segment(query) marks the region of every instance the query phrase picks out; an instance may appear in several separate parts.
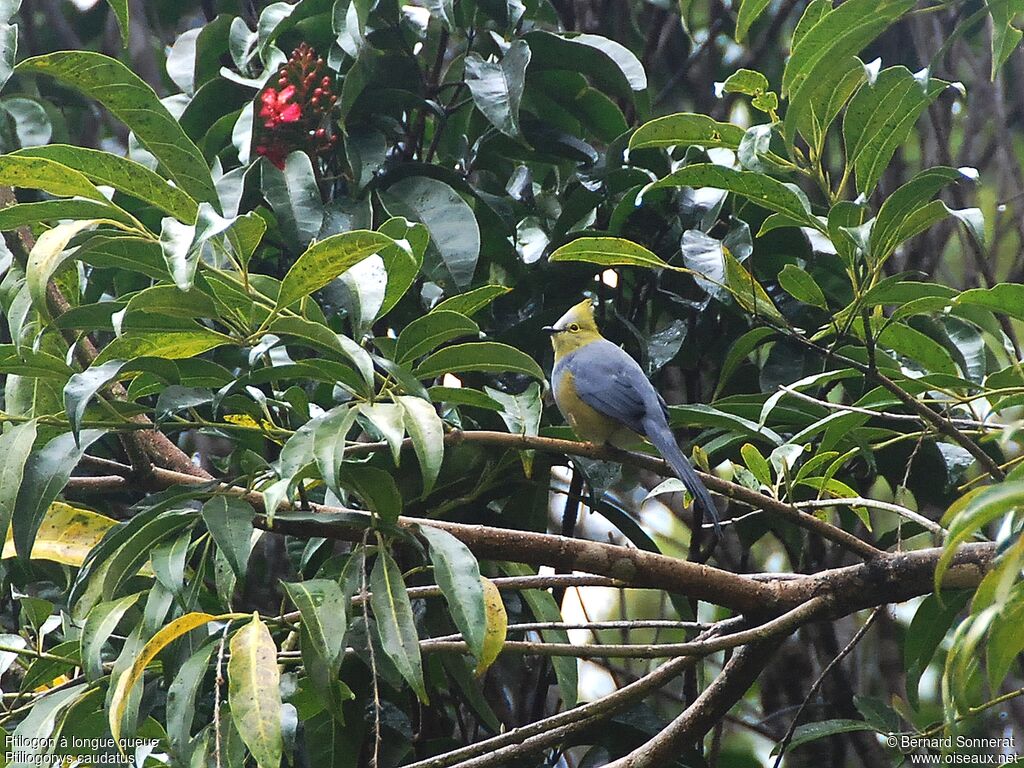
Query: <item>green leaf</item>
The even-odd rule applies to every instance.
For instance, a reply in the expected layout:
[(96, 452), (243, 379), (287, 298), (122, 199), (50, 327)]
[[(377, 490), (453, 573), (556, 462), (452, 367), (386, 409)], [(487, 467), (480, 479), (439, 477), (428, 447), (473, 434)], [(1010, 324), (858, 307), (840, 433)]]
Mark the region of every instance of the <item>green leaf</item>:
[(829, 93), (849, 75), (851, 57), (857, 54), (892, 23), (913, 7), (913, 0), (849, 0), (822, 17), (800, 37), (784, 70), (782, 94), (789, 98), (784, 128), (785, 139), (792, 144), (797, 126), (802, 123), (805, 114), (814, 110), (818, 93)]
[(414, 621), (411, 603), (399, 567), (389, 552), (383, 549), (378, 555), (370, 576), (370, 603), (375, 621), (375, 625), (384, 652), (424, 705), (428, 703), (424, 679), (418, 636)]
[(143, 593), (139, 592), (114, 601), (102, 603), (96, 606), (88, 613), (82, 630), (81, 641), (81, 656), (88, 681), (95, 681), (104, 676), (101, 653), (104, 646), (125, 614), (139, 599)]
[[(511, 433), (533, 436), (538, 435), (543, 409), (540, 383), (532, 382), (522, 393), (510, 394), (488, 387), (484, 388), (487, 395), (503, 407), (499, 414)], [(519, 451), (526, 477), (531, 477), (533, 464), (534, 450)]]
[(405, 363), (429, 353), (442, 344), (457, 338), (479, 333), (479, 326), (467, 317), (456, 312), (443, 310), (435, 310), (414, 320), (402, 330), (398, 337), (395, 355), (396, 362)]
[(421, 222), (430, 233), (431, 241), (453, 282), (458, 288), (465, 288), (472, 283), (480, 251), (480, 230), (473, 210), (453, 188), (444, 182), (424, 176), (410, 176), (396, 182), (380, 195), (388, 211)]
[(918, 118), (950, 83), (929, 77), (927, 69), (915, 75), (901, 65), (880, 71), (874, 83), (866, 83), (859, 89), (850, 102), (843, 120), (843, 133), (848, 164), (855, 169), (857, 191), (866, 195), (871, 192), (898, 147), (904, 143)]
[(583, 74), (594, 84), (611, 95), (633, 100), (642, 116), (647, 110), (647, 77), (643, 65), (629, 49), (622, 45), (599, 35), (571, 33), (556, 34), (533, 29), (524, 36), (532, 52), (531, 71), (561, 70), (570, 69)]
[(737, 150), (744, 134), (744, 129), (730, 123), (718, 122), (705, 115), (693, 113), (680, 113), (657, 118), (640, 126), (630, 137), (629, 146), (630, 150), (643, 148), (676, 146), (683, 147), (697, 145), (707, 148), (724, 147)]
[(827, 305), (824, 294), (811, 275), (804, 270), (792, 264), (787, 264), (778, 275), (779, 284), (785, 291), (798, 300), (810, 305), (826, 309)]
[(320, 233), (324, 218), (324, 206), (309, 155), (301, 151), (293, 151), (286, 157), (285, 166), (282, 171), (268, 161), (262, 163), (264, 193), (274, 212), (288, 242), (304, 248)]
[(165, 540), (191, 527), (196, 519), (194, 513), (189, 510), (173, 510), (159, 514), (154, 519), (133, 518), (132, 524), (126, 528), (131, 533), (126, 540), (110, 554), (109, 561), (105, 563), (101, 573), (97, 572), (97, 578), (101, 583), (102, 600), (110, 600), (117, 596), (122, 587), (135, 575), (151, 556), (151, 552)]
[(611, 237), (580, 237), (555, 250), (549, 257), (549, 261), (579, 261), (605, 266), (635, 266), (651, 268), (672, 268), (669, 264), (643, 246), (626, 239)]
[(532, 54), (526, 41), (519, 39), (512, 42), (504, 52), (499, 62), (488, 62), (475, 52), (471, 52), (466, 56), (464, 80), (477, 107), (497, 130), (515, 139), (520, 135), (519, 118), (519, 108), (525, 86), (526, 70)]
[(427, 496), (432, 491), (440, 471), (444, 452), (444, 434), (443, 423), (431, 403), (416, 397), (408, 396), (400, 396), (396, 400), (403, 410), (405, 428), (412, 441), (421, 469), (423, 485), (422, 496)]
[(452, 619), (476, 659), (482, 659), (487, 631), (487, 617), (480, 571), (476, 558), (464, 544), (446, 531), (426, 525), (419, 527), (419, 534), (427, 541), (429, 555), (434, 568), (434, 576), (447, 602)]
[(954, 300), (953, 304), (979, 306), (1024, 321), (1024, 285), (1017, 283), (1001, 283), (989, 288), (980, 288), (970, 289), (959, 294)]
[[(871, 230), (869, 245), (872, 257), (876, 262), (887, 258), (902, 240), (920, 230), (919, 226), (908, 226), (915, 214), (922, 210), (935, 194), (949, 183), (972, 178), (970, 172), (947, 167), (933, 167), (919, 173), (888, 196), (881, 207)], [(936, 219), (929, 215), (926, 224)]]
[[(84, 430), (77, 437), (67, 432), (51, 439), (43, 448), (33, 451), (25, 461), (23, 474), (14, 507), (11, 524), (16, 551), (20, 558), (29, 558), (40, 525), (48, 508), (67, 483), (71, 473), (89, 446), (104, 434), (104, 430)], [(27, 439), (27, 435), (20, 433), (16, 447), (24, 448), (23, 440)]]
[(741, 307), (751, 314), (766, 316), (777, 321), (783, 321), (782, 316), (765, 290), (753, 276), (728, 250), (724, 249), (726, 276), (726, 284), (729, 290), (730, 294)]
[(706, 187), (726, 190), (745, 197), (756, 204), (769, 210), (787, 215), (804, 226), (810, 226), (820, 230), (822, 226), (811, 213), (808, 199), (797, 187), (783, 183), (761, 173), (735, 170), (723, 166), (707, 163), (687, 166), (648, 186), (646, 190), (688, 186), (697, 188)]
[(433, 378), (444, 374), (471, 371), (499, 373), (508, 372), (522, 373), (543, 381), (544, 377), (543, 372), (534, 360), (516, 348), (497, 342), (470, 342), (444, 348), (426, 358), (414, 371), (415, 376), (420, 379)]
[(218, 549), (222, 552), (235, 575), (240, 581), (245, 579), (249, 557), (254, 544), (253, 537), (254, 528), (253, 524), (254, 510), (248, 502), (237, 497), (220, 494), (212, 498), (203, 505), (201, 515)]
[(242, 739), (260, 768), (279, 768), (283, 746), (281, 714), (280, 676), (277, 663), (277, 648), (266, 626), (255, 613), (252, 619), (232, 636), (230, 643), (230, 657), (227, 665), (228, 679), (228, 696), (232, 719)]
[(389, 236), (380, 233), (364, 230), (355, 230), (334, 235), (313, 244), (291, 265), (282, 282), (277, 302), (277, 307), (285, 307), (325, 286), (355, 264), (396, 243)]
[(746, 332), (731, 345), (720, 370), (719, 379), (714, 392), (714, 398), (718, 397), (724, 387), (738, 368), (756, 348), (776, 334), (773, 328), (759, 327)]
[(739, 69), (725, 80), (722, 84), (722, 91), (726, 93), (741, 93), (746, 95), (755, 96), (766, 93), (769, 89), (769, 81), (762, 73), (748, 69)]
[(131, 129), (141, 144), (160, 161), (161, 165), (178, 187), (195, 200), (219, 204), (219, 199), (207, 165), (200, 151), (161, 102), (151, 87), (119, 61), (95, 52), (73, 51), (53, 53), (24, 60), (16, 68), (17, 72), (49, 75), (95, 99)]
[(935, 594), (926, 596), (918, 608), (904, 637), (903, 651), (904, 663), (907, 673), (906, 688), (908, 699), (913, 707), (918, 707), (919, 681), (929, 665), (934, 654), (954, 621), (963, 609), (971, 595), (969, 590), (961, 590), (952, 594), (948, 593), (941, 600)]
[(85, 175), (56, 162), (47, 159), (13, 155), (9, 154), (0, 157), (0, 184), (20, 188), (41, 190), (56, 196), (67, 197), (79, 196), (106, 203), (106, 199), (93, 183)]
[(33, 203), (19, 203), (0, 210), (0, 230), (9, 231), (18, 227), (63, 219), (77, 220), (88, 219), (110, 219), (128, 226), (136, 226), (130, 216), (112, 204), (85, 199), (56, 199)]
[(311, 579), (296, 583), (282, 583), (288, 595), (300, 614), (300, 645), (306, 673), (318, 692), (327, 700), (329, 710), (340, 719), (343, 700), (352, 696), (345, 696), (345, 689), (339, 685), (338, 676), (344, 657), (347, 622), (347, 601), (337, 581), (326, 579)]
[(343, 462), (349, 433), (356, 419), (358, 411), (347, 405), (341, 405), (330, 411), (306, 426), (313, 429), (312, 438), (312, 453), (323, 480), (336, 495), (341, 496), (340, 468)]
[(128, 0), (107, 0), (108, 4), (116, 17), (121, 36), (122, 44), (124, 48), (128, 47), (130, 39), (129, 8)]
[(72, 375), (63, 389), (65, 409), (72, 432), (77, 439), (88, 403), (95, 396), (98, 391), (115, 379), (124, 365), (124, 361), (112, 360), (102, 364), (91, 366), (83, 372)]
[(991, 51), (992, 51), (991, 78), (994, 81), (999, 70), (1006, 62), (1024, 36), (1024, 32), (1012, 25), (1015, 16), (1024, 12), (1024, 2), (1020, 0), (987, 0), (986, 4), (992, 20)]
[(195, 323), (195, 329), (169, 332), (130, 331), (115, 339), (102, 350), (92, 365), (101, 365), (113, 359), (129, 361), (137, 358), (150, 356), (173, 360), (191, 358), (222, 345), (236, 343), (230, 337), (202, 327)]
[(990, 629), (986, 651), (987, 670), (990, 689), (994, 691), (999, 689), (1008, 674), (1015, 660), (1024, 650), (1024, 633), (1020, 632), (1021, 623), (1024, 619), (1024, 594), (1019, 587), (1014, 589), (1014, 594), (1000, 610)]
[(13, 157), (30, 157), (47, 159), (79, 172), (95, 184), (112, 186), (120, 193), (130, 195), (153, 206), (185, 223), (194, 223), (198, 212), (198, 205), (192, 197), (140, 163), (108, 152), (70, 145), (52, 144), (13, 152)]
[(940, 592), (943, 577), (950, 566), (960, 544), (964, 542), (988, 524), (1024, 507), (1024, 481), (1009, 481), (998, 485), (985, 488), (980, 492), (970, 497), (962, 507), (955, 505), (947, 509), (946, 518), (950, 517), (948, 527), (948, 537), (934, 573), (934, 585), (936, 593)]
[[(824, 738), (844, 733), (863, 731), (877, 731), (874, 726), (864, 720), (840, 719), (832, 719), (823, 721), (801, 725), (796, 730), (786, 750), (791, 751), (801, 745)], [(777, 754), (778, 746), (772, 751), (772, 755)]]
[(186, 660), (181, 666), (167, 690), (166, 709), (166, 730), (171, 749), (176, 756), (183, 761), (188, 752), (191, 739), (191, 728), (196, 712), (196, 705), (200, 687), (206, 675), (212, 654), (219, 647), (217, 642), (207, 642)]
[(480, 391), (464, 387), (433, 386), (428, 389), (428, 393), (432, 401), (436, 403), (446, 403), (476, 407), (500, 413), (503, 409), (502, 404)]
[(487, 285), (447, 298), (434, 307), (430, 312), (450, 311), (459, 313), (467, 317), (471, 317), (496, 299), (512, 291), (511, 287), (500, 285)]
[(20, 488), (24, 486), (24, 478), (27, 461), (32, 451), (37, 434), (37, 421), (31, 420), (11, 427), (0, 436), (0, 529), (6, 533), (10, 528)]
[(380, 252), (387, 271), (387, 283), (383, 302), (378, 312), (378, 317), (385, 316), (406, 293), (416, 280), (423, 262), (423, 256), (429, 244), (430, 234), (423, 224), (410, 222), (402, 217), (394, 217), (384, 222), (378, 229), (380, 233), (392, 238), (396, 243)]
[(355, 491), (363, 501), (367, 508), (388, 525), (395, 525), (402, 509), (402, 498), (394, 479), (390, 473), (382, 469), (364, 464), (345, 463), (341, 465), (338, 472), (340, 484)]
[(741, 454), (747, 467), (762, 485), (771, 487), (771, 468), (769, 463), (754, 445), (747, 443), (742, 446), (741, 450)]
[(741, 0), (737, 17), (735, 36), (736, 41), (742, 43), (746, 38), (751, 26), (758, 17), (762, 14), (769, 4), (771, 0)]
[(401, 451), (405, 434), (404, 413), (400, 405), (396, 403), (375, 402), (373, 403), (364, 403), (359, 406), (359, 411), (379, 433), (388, 445), (395, 465), (399, 465)]
[(66, 250), (71, 240), (82, 231), (97, 224), (97, 219), (62, 223), (42, 233), (36, 241), (29, 254), (26, 269), (26, 284), (34, 306), (47, 319), (50, 315), (47, 297), (47, 288), (50, 280), (64, 262), (70, 255)]

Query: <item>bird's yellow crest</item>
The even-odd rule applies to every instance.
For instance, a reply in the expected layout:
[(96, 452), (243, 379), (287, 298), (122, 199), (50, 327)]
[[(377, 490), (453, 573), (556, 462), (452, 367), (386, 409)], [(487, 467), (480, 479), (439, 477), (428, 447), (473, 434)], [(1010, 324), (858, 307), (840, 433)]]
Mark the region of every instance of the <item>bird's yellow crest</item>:
[(547, 328), (551, 336), (556, 360), (562, 356), (577, 349), (602, 338), (598, 329), (595, 319), (593, 302), (588, 298), (569, 309), (554, 325)]

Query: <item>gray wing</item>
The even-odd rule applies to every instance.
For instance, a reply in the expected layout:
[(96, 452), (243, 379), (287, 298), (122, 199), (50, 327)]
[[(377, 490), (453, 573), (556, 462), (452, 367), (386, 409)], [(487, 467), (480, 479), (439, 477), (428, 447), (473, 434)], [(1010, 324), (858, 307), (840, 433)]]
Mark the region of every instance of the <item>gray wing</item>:
[(663, 410), (663, 406), (656, 391), (639, 366), (628, 354), (610, 342), (603, 340), (582, 348), (571, 357), (570, 367), (578, 396), (588, 405), (600, 413), (623, 424), (639, 434), (645, 434), (643, 423), (645, 416), (649, 416), (651, 409)]

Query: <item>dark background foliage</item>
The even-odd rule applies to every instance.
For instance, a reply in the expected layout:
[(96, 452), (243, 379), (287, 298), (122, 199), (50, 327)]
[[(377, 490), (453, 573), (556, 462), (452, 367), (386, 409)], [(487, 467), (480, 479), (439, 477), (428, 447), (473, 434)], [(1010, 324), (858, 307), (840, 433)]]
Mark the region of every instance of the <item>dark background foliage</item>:
[[(302, 0), (296, 3), (0, 1), (7, 82), (0, 104), (5, 255), (1, 512), (14, 526), (4, 553), (3, 728), (21, 737), (148, 737), (176, 765), (570, 765), (768, 765), (782, 746), (786, 765), (900, 765), (889, 734), (1024, 737), (1020, 666), (1019, 406), (1024, 214), (1019, 150), (1024, 69), (1011, 3), (842, 2), (831, 33), (814, 34), (830, 2), (591, 2)], [(807, 577), (759, 612), (749, 604), (762, 582), (747, 577), (739, 591), (697, 569), (702, 540), (683, 501), (656, 462), (554, 442), (571, 437), (544, 391), (552, 353), (542, 329), (585, 295), (595, 296), (603, 332), (639, 359), (669, 403), (674, 425), (721, 498), (726, 534), (709, 563), (732, 574), (787, 571)], [(616, 647), (685, 641), (732, 614), (789, 621), (796, 623), (703, 658), (621, 707), (605, 694), (677, 664)], [(795, 592), (821, 573), (881, 557), (837, 580), (831, 613)], [(667, 555), (626, 573), (597, 563), (606, 542)], [(948, 584), (981, 590), (932, 592), (936, 562), (966, 541)], [(571, 633), (583, 662), (548, 649)], [(592, 721), (576, 706), (578, 693), (600, 702)], [(415, 526), (412, 517), (487, 528)], [(580, 550), (554, 543), (547, 533), (579, 538)], [(513, 729), (540, 721), (545, 741)], [(794, 53), (798, 21), (811, 42)], [(606, 586), (611, 575), (648, 590)], [(564, 734), (549, 720), (570, 712)], [(480, 757), (457, 750), (483, 741)]]

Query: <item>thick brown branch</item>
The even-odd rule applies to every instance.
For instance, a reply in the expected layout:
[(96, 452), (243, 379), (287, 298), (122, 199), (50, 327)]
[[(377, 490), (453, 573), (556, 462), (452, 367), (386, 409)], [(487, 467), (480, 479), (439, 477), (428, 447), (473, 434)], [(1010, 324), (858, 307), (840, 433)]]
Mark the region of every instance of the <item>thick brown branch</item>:
[(696, 700), (663, 730), (652, 739), (626, 756), (608, 764), (605, 768), (648, 768), (667, 764), (673, 755), (678, 754), (680, 745), (700, 740), (710, 729), (716, 725), (753, 684), (771, 658), (774, 651), (782, 641), (783, 636), (776, 636), (744, 646), (735, 653), (712, 683), (698, 696)]

